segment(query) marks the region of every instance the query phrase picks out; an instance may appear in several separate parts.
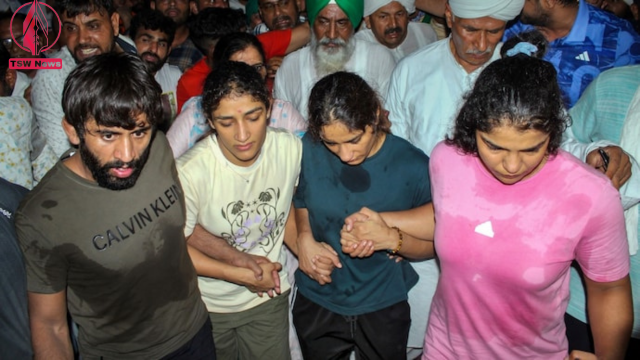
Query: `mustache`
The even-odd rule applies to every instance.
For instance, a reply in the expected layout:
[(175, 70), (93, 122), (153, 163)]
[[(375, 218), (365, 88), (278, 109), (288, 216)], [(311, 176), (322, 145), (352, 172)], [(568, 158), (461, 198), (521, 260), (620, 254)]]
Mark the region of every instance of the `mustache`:
[(150, 56), (156, 59), (156, 62), (159, 62), (161, 60), (157, 54), (150, 52), (146, 51), (148, 52), (144, 52), (139, 56), (142, 58), (146, 56)]
[(384, 33), (384, 35), (389, 35), (395, 33), (402, 33), (402, 28), (400, 27), (393, 27), (395, 28), (390, 28), (385, 30)]
[(328, 37), (323, 37), (323, 38), (319, 40), (318, 44), (323, 45), (330, 45), (345, 46), (347, 42), (340, 38), (332, 39), (326, 38)]
[(286, 15), (282, 14), (284, 15), (280, 15), (275, 18), (274, 17), (273, 23), (277, 23), (281, 21), (287, 21), (292, 22), (292, 20), (290, 16)]
[(477, 55), (482, 55), (491, 54), (493, 53), (493, 49), (492, 47), (488, 47), (485, 51), (481, 51), (473, 49), (472, 50), (468, 50), (465, 52), (466, 54)]

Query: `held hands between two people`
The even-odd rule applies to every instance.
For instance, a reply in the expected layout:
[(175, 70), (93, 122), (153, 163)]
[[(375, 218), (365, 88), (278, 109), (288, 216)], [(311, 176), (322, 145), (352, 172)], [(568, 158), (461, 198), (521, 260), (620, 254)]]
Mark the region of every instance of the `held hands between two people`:
[(316, 242), (312, 234), (308, 232), (303, 232), (299, 234), (298, 243), (298, 252), (299, 268), (311, 278), (315, 280), (321, 285), (330, 284), (332, 280), (330, 275), (335, 267), (341, 268), (342, 266), (336, 252), (330, 245), (323, 242)]
[(345, 219), (345, 224), (341, 232), (341, 239), (342, 251), (352, 257), (362, 258), (371, 256), (375, 251), (393, 248), (397, 245), (390, 240), (394, 239), (393, 232), (379, 214), (365, 207), (358, 212), (351, 215)]
[(257, 293), (261, 298), (266, 291), (269, 297), (273, 297), (281, 293), (279, 272), (282, 268), (282, 264), (275, 262), (271, 262), (267, 257), (243, 253), (239, 253), (232, 262), (233, 266), (251, 270), (254, 276), (248, 276), (243, 280), (243, 285), (252, 292)]
[(598, 149), (591, 151), (586, 158), (586, 163), (594, 168), (603, 172), (611, 181), (614, 187), (618, 190), (631, 176), (631, 162), (629, 157), (619, 146), (609, 146), (602, 148), (605, 151), (609, 158), (608, 166), (606, 166), (602, 157), (599, 153)]

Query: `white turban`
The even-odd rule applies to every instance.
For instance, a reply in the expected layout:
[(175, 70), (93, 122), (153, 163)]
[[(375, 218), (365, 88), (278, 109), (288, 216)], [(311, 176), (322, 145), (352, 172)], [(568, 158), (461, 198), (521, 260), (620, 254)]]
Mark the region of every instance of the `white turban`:
[(457, 17), (468, 19), (474, 19), (487, 16), (498, 20), (507, 21), (512, 20), (519, 15), (522, 10), (524, 4), (524, 0), (449, 0), (449, 3), (452, 13)]
[(364, 0), (364, 17), (369, 16), (375, 12), (382, 7), (387, 5), (395, 1), (399, 3), (404, 6), (409, 14), (413, 13), (415, 10), (415, 0)]

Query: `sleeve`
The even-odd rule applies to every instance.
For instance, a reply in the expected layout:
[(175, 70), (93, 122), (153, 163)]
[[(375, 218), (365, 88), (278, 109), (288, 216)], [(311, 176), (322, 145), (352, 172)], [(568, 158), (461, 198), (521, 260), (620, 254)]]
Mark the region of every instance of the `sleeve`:
[(413, 207), (421, 206), (432, 201), (431, 190), (430, 178), (429, 171), (429, 156), (423, 155), (421, 150), (415, 149), (420, 152), (422, 156), (418, 157), (418, 161), (420, 162), (420, 166), (416, 167), (419, 173), (417, 174), (416, 178), (418, 182), (415, 200)]
[(24, 258), (27, 277), (27, 287), (28, 291), (38, 293), (51, 294), (59, 292), (66, 288), (67, 280), (68, 264), (64, 256), (61, 255), (50, 239), (39, 231), (36, 227), (37, 222), (28, 218), (20, 212), (17, 212), (15, 222), (16, 231), (19, 242)]
[(403, 86), (404, 70), (404, 63), (401, 62), (396, 68), (391, 75), (389, 87), (385, 104), (385, 109), (390, 112), (388, 116), (392, 125), (391, 130), (393, 134), (404, 139), (410, 140), (409, 133), (410, 111), (409, 106), (404, 104), (404, 93), (407, 89)]
[(378, 91), (384, 104), (387, 97), (388, 90), (390, 82), (391, 75), (396, 67), (396, 61), (391, 52), (387, 49), (381, 46), (380, 53), (375, 57), (377, 66), (378, 73), (381, 77), (379, 81), (379, 87)]
[(41, 70), (37, 74), (32, 83), (32, 91), (31, 95), (33, 111), (37, 122), (45, 137), (46, 141), (53, 150), (57, 156), (60, 156), (71, 147), (61, 124), (64, 115), (61, 104), (62, 98), (62, 88), (51, 73), (53, 71), (62, 71), (60, 70)]
[(177, 113), (180, 114), (182, 110), (183, 105), (189, 100), (189, 94), (188, 87), (187, 83), (189, 79), (185, 78), (186, 72), (178, 81), (176, 89), (177, 103)]
[(630, 263), (623, 211), (618, 193), (611, 185), (602, 187), (596, 196), (592, 197), (593, 203), (591, 209), (591, 214), (582, 237), (576, 249), (576, 259), (584, 273), (589, 279), (598, 282), (609, 282), (618, 280), (625, 276), (629, 273)]
[(288, 29), (282, 30), (269, 31), (265, 33), (256, 36), (262, 45), (265, 53), (266, 61), (276, 56), (284, 57), (286, 55), (286, 51), (290, 43), (292, 35), (292, 29)]
[(276, 76), (274, 82), (274, 86), (273, 90), (274, 94), (274, 98), (292, 103), (292, 99), (287, 92), (288, 87), (286, 83), (286, 79), (289, 78), (288, 73), (288, 65), (286, 65), (290, 59), (290, 57), (285, 57), (282, 64), (276, 73)]
[(194, 121), (197, 111), (197, 107), (194, 101), (188, 101), (185, 105), (184, 111), (178, 115), (167, 132), (166, 136), (173, 152), (174, 158), (178, 158), (188, 150), (191, 146), (191, 133), (194, 126)]
[(277, 127), (284, 128), (291, 132), (301, 139), (306, 132), (307, 128), (307, 124), (302, 116), (293, 106), (290, 102), (281, 100), (274, 100), (274, 108), (272, 117), (275, 121), (273, 126)]

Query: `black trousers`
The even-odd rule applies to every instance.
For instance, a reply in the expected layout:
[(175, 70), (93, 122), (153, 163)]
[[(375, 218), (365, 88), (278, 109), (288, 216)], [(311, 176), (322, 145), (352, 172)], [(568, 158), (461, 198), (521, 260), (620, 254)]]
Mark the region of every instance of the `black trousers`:
[(357, 316), (343, 316), (330, 311), (304, 297), (298, 291), (292, 311), (293, 319), (304, 359), (311, 360), (348, 359), (351, 352), (355, 351), (356, 359), (371, 360), (401, 360), (406, 359), (406, 348), (411, 321), (410, 316), (410, 308), (407, 301), (402, 301), (381, 310)]

